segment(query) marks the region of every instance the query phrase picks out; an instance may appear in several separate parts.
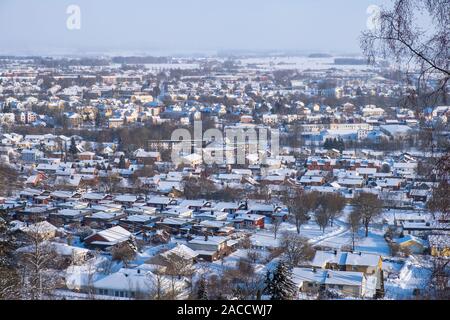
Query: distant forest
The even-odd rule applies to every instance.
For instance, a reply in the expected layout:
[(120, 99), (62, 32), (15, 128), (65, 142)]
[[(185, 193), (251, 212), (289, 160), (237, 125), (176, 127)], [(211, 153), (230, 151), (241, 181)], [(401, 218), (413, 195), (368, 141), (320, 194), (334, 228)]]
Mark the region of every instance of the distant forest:
[(337, 65), (365, 65), (367, 64), (367, 60), (366, 59), (350, 58), (335, 58), (334, 60), (334, 64)]
[(137, 56), (133, 56), (127, 57), (126, 57), (119, 56), (111, 58), (113, 63), (122, 64), (146, 64), (163, 63), (167, 63), (171, 62), (171, 58), (167, 57), (161, 57), (145, 56), (141, 57)]

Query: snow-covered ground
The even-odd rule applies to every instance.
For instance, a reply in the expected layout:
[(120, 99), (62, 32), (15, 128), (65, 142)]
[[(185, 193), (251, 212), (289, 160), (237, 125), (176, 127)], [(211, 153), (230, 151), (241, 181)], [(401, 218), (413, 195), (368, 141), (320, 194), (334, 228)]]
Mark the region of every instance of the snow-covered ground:
[[(332, 235), (343, 230), (337, 222), (333, 227), (329, 226), (325, 229), (324, 233), (320, 228), (315, 222), (310, 220), (309, 222), (301, 226), (300, 231), (300, 236), (313, 240), (318, 240), (324, 237)], [(283, 222), (280, 226), (278, 231), (277, 238), (280, 237), (280, 239), (283, 232), (297, 232), (295, 225), (291, 223)], [(257, 234), (267, 236), (274, 240), (273, 224), (266, 224), (266, 229), (258, 231)]]
[(289, 56), (281, 57), (266, 57), (248, 58), (238, 59), (244, 65), (257, 65), (259, 69), (269, 71), (294, 69), (302, 71), (307, 69), (318, 70), (323, 70), (331, 68), (339, 69), (345, 71), (357, 70), (357, 71), (373, 69), (373, 66), (364, 65), (335, 65), (334, 62), (335, 57), (314, 58), (295, 56), (287, 57)]
[(82, 265), (73, 265), (67, 268), (65, 276), (67, 288), (77, 290), (94, 282), (104, 277), (109, 273), (118, 271), (121, 267), (122, 264), (117, 262), (112, 262), (108, 256), (100, 255), (91, 259)]
[(385, 282), (385, 299), (412, 299), (414, 289), (424, 289), (431, 274), (430, 268), (424, 260), (414, 256), (410, 256), (398, 273), (392, 273), (390, 277)]
[(130, 263), (132, 264), (139, 265), (145, 263), (147, 260), (161, 252), (172, 248), (176, 246), (176, 244), (174, 243), (170, 243), (166, 244), (163, 244), (151, 247), (150, 246), (146, 247), (145, 248), (142, 252), (138, 252), (136, 255), (135, 259)]
[[(383, 231), (374, 229), (370, 229), (368, 236), (367, 238), (362, 230), (359, 232), (357, 242), (356, 240), (355, 250), (364, 252), (373, 253), (377, 253), (383, 256), (389, 256), (389, 249), (388, 245), (384, 239), (383, 235)], [(320, 246), (321, 245), (333, 248), (339, 249), (343, 246), (347, 245), (351, 245), (351, 236), (350, 231), (346, 230), (346, 231), (335, 236), (330, 237), (320, 242)]]

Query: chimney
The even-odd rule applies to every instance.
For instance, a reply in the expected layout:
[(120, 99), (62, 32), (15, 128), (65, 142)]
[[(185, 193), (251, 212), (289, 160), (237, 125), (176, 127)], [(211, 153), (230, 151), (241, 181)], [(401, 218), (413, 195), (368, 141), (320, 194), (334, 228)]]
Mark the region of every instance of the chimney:
[(206, 241), (208, 241), (208, 235), (206, 233), (204, 239)]
[(334, 255), (337, 255), (337, 250), (334, 250)]
[(359, 252), (360, 257), (362, 254), (362, 252)]
[(140, 269), (137, 269), (137, 273), (140, 274)]

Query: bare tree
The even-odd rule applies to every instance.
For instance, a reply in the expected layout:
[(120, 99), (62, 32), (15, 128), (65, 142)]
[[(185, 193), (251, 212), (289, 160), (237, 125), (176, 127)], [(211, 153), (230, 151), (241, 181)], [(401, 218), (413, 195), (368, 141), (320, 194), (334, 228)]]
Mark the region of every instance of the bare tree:
[[(361, 47), (370, 62), (374, 62), (376, 57), (392, 58), (399, 63), (418, 70), (418, 88), (432, 78), (439, 80), (439, 86), (435, 91), (443, 94), (446, 100), (446, 87), (450, 74), (449, 67), (450, 61), (449, 57), (450, 39), (449, 27), (450, 23), (450, 2), (446, 0), (395, 0), (391, 8), (382, 8), (375, 22), (375, 27), (362, 33), (361, 38)], [(427, 26), (421, 25), (426, 20)]]
[(207, 278), (206, 286), (206, 290), (208, 294), (208, 299), (214, 299), (221, 300), (226, 298), (232, 295), (232, 290), (233, 288), (231, 279), (230, 281), (231, 276), (229, 274), (220, 276), (213, 274)]
[(164, 272), (163, 268), (159, 268), (155, 270), (153, 270), (154, 277), (152, 279), (149, 290), (150, 292), (149, 297), (152, 299), (160, 300), (164, 298), (165, 294), (164, 285), (163, 286), (164, 280)]
[(101, 177), (101, 181), (106, 192), (113, 193), (117, 191), (119, 186), (122, 179), (119, 174), (114, 172), (108, 171), (106, 177)]
[(249, 250), (247, 253), (247, 257), (252, 263), (256, 263), (261, 257), (261, 253), (255, 250)]
[(320, 204), (316, 210), (315, 213), (315, 220), (316, 222), (319, 226), (322, 231), (325, 232), (325, 230), (330, 220), (327, 208), (322, 204)]
[(342, 211), (345, 207), (346, 203), (346, 199), (339, 194), (325, 194), (319, 198), (319, 201), (323, 206), (328, 216), (329, 221), (331, 226), (333, 226), (334, 219), (339, 216), (342, 212)]
[(3, 164), (0, 164), (0, 195), (6, 196), (11, 195), (12, 192), (22, 186), (18, 179), (18, 175), (16, 171), (14, 169)]
[(87, 262), (87, 278), (88, 276), (86, 287), (87, 294), (89, 298), (89, 300), (94, 300), (95, 298), (94, 278), (96, 271), (96, 267), (95, 262), (98, 256), (98, 255), (97, 251), (92, 258)]
[(240, 241), (240, 246), (244, 249), (250, 249), (252, 247), (252, 243), (250, 239), (250, 237), (246, 236)]
[(298, 266), (302, 261), (307, 261), (311, 260), (314, 256), (315, 251), (311, 245), (305, 237), (301, 237), (297, 234), (290, 232), (285, 232), (282, 236), (280, 247), (281, 247), (288, 263), (294, 267)]
[(427, 205), (428, 209), (432, 212), (435, 219), (440, 219), (444, 220), (449, 219), (450, 215), (450, 201), (449, 197), (450, 189), (449, 183), (450, 173), (450, 153), (448, 152), (436, 160), (438, 161), (434, 164), (434, 173), (438, 180), (438, 185), (434, 188), (430, 199), (428, 200)]
[(292, 197), (287, 198), (287, 204), (290, 214), (293, 216), (297, 231), (298, 234), (300, 234), (300, 230), (302, 225), (304, 224), (310, 219), (309, 212), (313, 210), (317, 205), (317, 201), (318, 197), (315, 192), (309, 193), (303, 193), (298, 190)]
[(448, 257), (440, 256), (431, 256), (427, 266), (430, 270), (430, 274), (428, 278), (424, 283), (424, 290), (420, 292), (418, 298), (426, 300), (450, 300), (450, 292), (448, 289), (448, 284), (450, 280), (449, 267), (450, 260)]
[(369, 225), (375, 218), (381, 214), (382, 210), (382, 201), (379, 200), (377, 194), (365, 193), (360, 193), (353, 201), (353, 212), (359, 216), (365, 228), (365, 236), (368, 237), (368, 231)]
[(136, 248), (129, 242), (131, 241), (126, 241), (124, 242), (119, 244), (114, 247), (113, 248), (111, 254), (112, 252), (112, 259), (114, 260), (123, 262), (125, 266), (129, 266), (127, 265), (135, 258), (136, 254)]
[(274, 237), (276, 240), (282, 221), (280, 218), (274, 217), (272, 221), (272, 230), (274, 234)]
[(58, 256), (53, 246), (46, 241), (44, 225), (38, 223), (33, 225), (33, 229), (26, 233), (26, 238), (29, 246), (24, 248), (21, 252), (20, 263), (24, 291), (31, 299), (36, 300), (42, 299), (45, 294), (50, 295), (57, 285), (57, 279), (51, 269), (57, 260)]
[(255, 269), (251, 262), (244, 258), (241, 258), (236, 264), (236, 268), (231, 268), (226, 270), (223, 275), (223, 280), (227, 283), (223, 286), (227, 291), (223, 291), (227, 294), (236, 298), (243, 299), (255, 299), (257, 295), (258, 290), (262, 288), (263, 278), (261, 275), (255, 272)]
[(358, 232), (361, 226), (361, 217), (359, 213), (355, 211), (353, 211), (349, 214), (348, 219), (348, 223), (350, 227), (351, 236), (351, 240), (352, 250), (355, 250), (355, 246), (358, 236)]
[(181, 281), (182, 277), (188, 276), (193, 274), (192, 264), (187, 260), (181, 256), (175, 253), (170, 253), (164, 258), (164, 262), (165, 270), (164, 274), (171, 278), (171, 298), (175, 300), (178, 294), (175, 284), (177, 279)]

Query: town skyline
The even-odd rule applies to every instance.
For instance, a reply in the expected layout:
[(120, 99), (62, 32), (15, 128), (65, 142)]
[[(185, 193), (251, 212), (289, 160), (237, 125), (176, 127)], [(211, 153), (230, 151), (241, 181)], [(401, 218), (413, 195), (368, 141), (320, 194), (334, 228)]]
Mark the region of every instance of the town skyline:
[[(267, 319), (287, 310), (276, 302), (290, 299), (289, 305), (303, 312), (304, 300), (450, 300), (450, 71), (449, 50), (450, 0), (278, 0), (205, 0), (129, 1), (83, 0), (0, 0), (0, 127), (0, 300), (172, 300), (175, 307), (163, 307), (167, 315), (211, 317), (225, 315)], [(221, 309), (199, 304), (196, 300), (222, 300)]]

